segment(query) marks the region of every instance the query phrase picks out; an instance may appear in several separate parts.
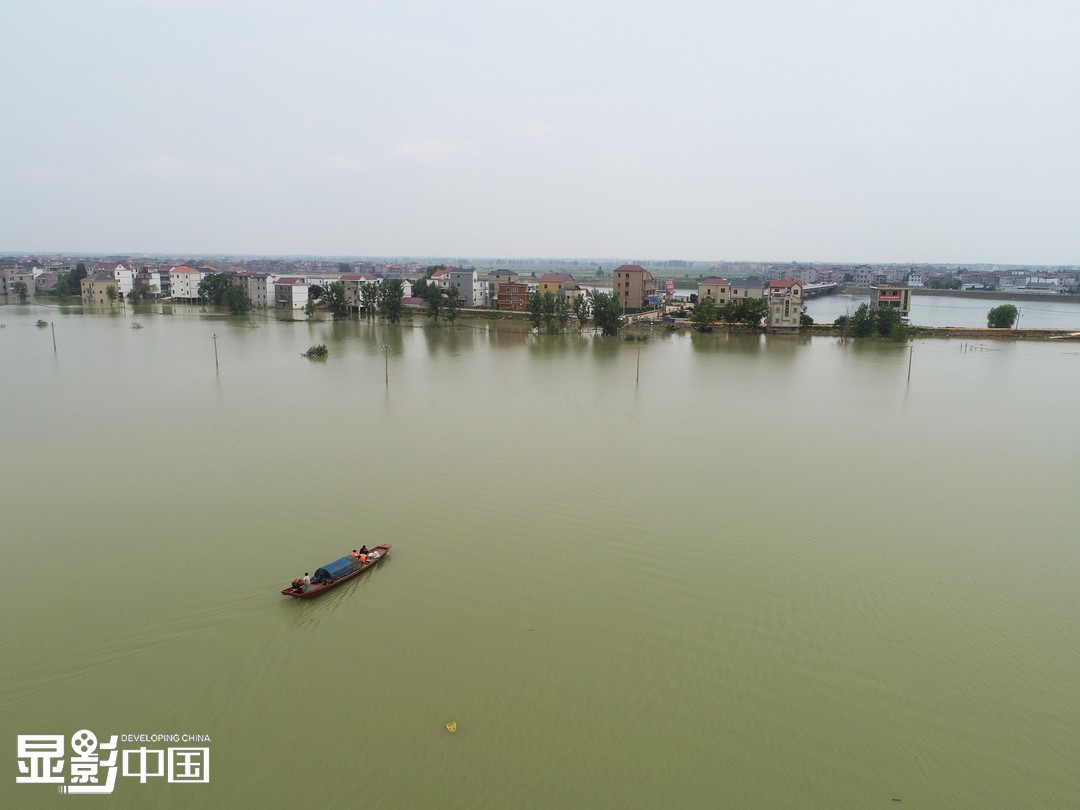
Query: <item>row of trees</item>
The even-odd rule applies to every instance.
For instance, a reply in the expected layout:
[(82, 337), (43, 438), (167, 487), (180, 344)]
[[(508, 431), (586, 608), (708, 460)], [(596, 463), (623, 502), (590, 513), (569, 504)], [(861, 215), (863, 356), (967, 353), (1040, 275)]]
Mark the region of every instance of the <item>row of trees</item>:
[(863, 303), (852, 314), (837, 317), (834, 322), (834, 326), (841, 330), (842, 335), (864, 338), (874, 336), (889, 338), (899, 341), (906, 341), (909, 336), (909, 328), (902, 320), (899, 309), (891, 307), (882, 306), (872, 310), (868, 303)]
[(430, 281), (430, 273), (441, 266), (437, 266), (428, 269), (428, 275), (418, 281), (414, 286), (414, 295), (422, 299), (425, 303), (425, 314), (437, 324), (441, 316), (452, 324), (459, 314), (461, 301), (458, 288), (454, 285), (450, 285), (447, 289), (442, 289), (436, 284)]
[(733, 300), (721, 306), (717, 305), (711, 298), (706, 297), (696, 303), (691, 320), (697, 329), (709, 329), (716, 321), (723, 321), (729, 323), (739, 323), (754, 327), (759, 326), (768, 313), (768, 302), (763, 298), (749, 298)]
[(528, 296), (527, 307), (530, 322), (535, 329), (551, 334), (566, 328), (572, 316), (577, 320), (579, 331), (589, 327), (591, 321), (603, 336), (616, 336), (621, 326), (621, 306), (614, 293), (594, 292), (591, 298), (580, 295), (570, 301), (563, 297), (558, 297), (549, 291), (542, 294), (535, 291)]

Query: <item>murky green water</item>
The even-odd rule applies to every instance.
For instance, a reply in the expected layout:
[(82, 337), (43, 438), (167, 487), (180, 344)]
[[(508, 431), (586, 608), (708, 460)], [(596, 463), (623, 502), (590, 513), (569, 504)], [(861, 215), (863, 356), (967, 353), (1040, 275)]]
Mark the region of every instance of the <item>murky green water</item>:
[[(493, 331), (482, 325), (436, 329), (253, 320), (254, 328), (192, 309), (125, 317), (0, 306), (4, 609), (0, 671), (3, 807), (52, 807), (58, 802), (116, 807), (515, 807), (994, 808), (1071, 807), (1080, 802), (1080, 561), (1076, 403), (1080, 398), (1080, 344), (985, 342), (966, 352), (947, 339), (914, 343), (910, 384), (906, 347), (811, 339), (676, 335), (638, 343)], [(211, 783), (193, 786), (121, 776), (111, 798), (59, 797), (54, 786), (16, 784), (16, 734), (72, 734), (81, 727), (108, 734), (194, 733), (211, 735)], [(393, 542), (393, 556), (364, 578), (306, 604), (278, 595), (288, 580), (363, 543)], [(298, 354), (320, 341), (331, 347), (327, 362), (310, 362)], [(34, 321), (55, 321), (58, 351)]]

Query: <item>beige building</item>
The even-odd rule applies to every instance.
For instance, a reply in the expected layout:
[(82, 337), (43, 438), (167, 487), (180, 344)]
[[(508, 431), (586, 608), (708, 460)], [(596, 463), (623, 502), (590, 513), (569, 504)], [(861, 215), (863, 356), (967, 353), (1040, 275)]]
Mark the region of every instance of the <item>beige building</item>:
[(613, 281), (613, 293), (625, 311), (638, 311), (644, 308), (650, 299), (657, 295), (654, 279), (650, 272), (638, 265), (621, 265), (615, 269)]
[(733, 280), (730, 286), (730, 293), (732, 300), (737, 299), (760, 298), (764, 297), (764, 288), (760, 280), (753, 279)]
[(707, 298), (712, 300), (716, 305), (721, 306), (727, 303), (731, 300), (731, 284), (725, 279), (717, 277), (711, 277), (705, 279), (699, 283), (697, 292), (698, 302)]
[(907, 318), (910, 312), (911, 296), (911, 287), (900, 284), (881, 284), (871, 288), (870, 309), (887, 306), (899, 309), (902, 318)]
[(537, 285), (537, 290), (540, 295), (550, 292), (554, 296), (558, 297), (560, 292), (567, 288), (572, 288), (576, 286), (576, 282), (572, 275), (563, 273), (543, 274), (538, 280)]
[(770, 281), (768, 288), (768, 322), (767, 330), (771, 333), (791, 333), (798, 332), (801, 324), (802, 306), (803, 302), (802, 293), (802, 285), (799, 281), (789, 280), (785, 281)]
[(108, 288), (117, 289), (117, 283), (114, 277), (108, 273), (103, 272), (90, 275), (82, 279), (80, 285), (80, 293), (83, 303), (89, 305), (106, 305), (112, 303), (108, 296)]

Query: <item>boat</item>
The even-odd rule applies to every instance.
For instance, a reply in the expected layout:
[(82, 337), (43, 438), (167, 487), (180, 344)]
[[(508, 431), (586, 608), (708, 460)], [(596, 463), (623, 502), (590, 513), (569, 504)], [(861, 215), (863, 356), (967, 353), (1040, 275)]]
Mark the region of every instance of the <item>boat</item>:
[(350, 555), (337, 559), (317, 569), (314, 574), (310, 585), (305, 586), (300, 579), (296, 579), (288, 588), (282, 590), (280, 594), (300, 599), (310, 599), (338, 586), (368, 570), (387, 557), (391, 548), (391, 544), (383, 544), (370, 549), (364, 561)]

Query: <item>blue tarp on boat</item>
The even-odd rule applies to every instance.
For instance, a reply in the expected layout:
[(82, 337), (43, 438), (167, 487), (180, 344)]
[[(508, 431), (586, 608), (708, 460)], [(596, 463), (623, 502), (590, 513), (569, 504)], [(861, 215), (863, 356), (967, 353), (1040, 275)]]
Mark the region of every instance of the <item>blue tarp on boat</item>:
[(359, 560), (350, 556), (346, 556), (327, 564), (317, 569), (313, 577), (313, 581), (318, 582), (322, 582), (331, 577), (336, 580), (350, 573), (359, 568), (361, 564)]

